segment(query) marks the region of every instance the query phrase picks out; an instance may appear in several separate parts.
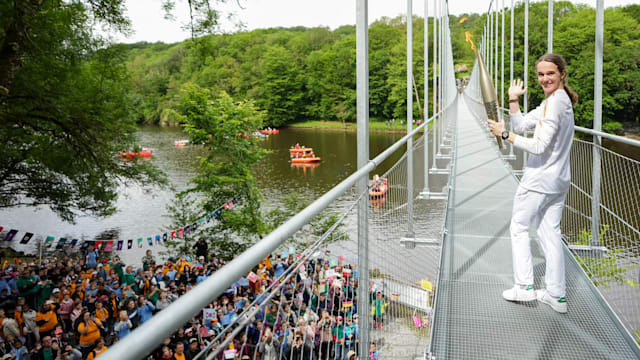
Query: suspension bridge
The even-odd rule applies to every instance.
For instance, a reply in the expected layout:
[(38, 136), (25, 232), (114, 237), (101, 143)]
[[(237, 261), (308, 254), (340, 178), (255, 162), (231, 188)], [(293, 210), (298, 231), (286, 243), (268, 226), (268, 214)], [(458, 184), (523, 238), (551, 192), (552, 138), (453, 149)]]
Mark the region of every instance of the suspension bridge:
[[(357, 277), (357, 298), (345, 298), (358, 314), (358, 359), (368, 359), (370, 343), (375, 343), (381, 359), (640, 359), (640, 290), (639, 281), (640, 247), (640, 163), (602, 147), (602, 138), (640, 148), (640, 142), (601, 132), (602, 83), (603, 1), (598, 1), (596, 12), (595, 87), (594, 129), (575, 128), (582, 137), (592, 137), (592, 142), (575, 139), (571, 151), (572, 184), (566, 199), (562, 224), (567, 285), (568, 314), (560, 314), (537, 302), (523, 304), (503, 301), (500, 293), (513, 285), (509, 226), (513, 197), (525, 164), (527, 155), (510, 146), (500, 149), (486, 127), (486, 115), (480, 94), (477, 63), (463, 93), (458, 93), (455, 79), (446, 0), (437, 0), (425, 5), (425, 18), (433, 17), (433, 28), (425, 30), (424, 105), (432, 95), (432, 117), (414, 128), (412, 111), (407, 112), (407, 135), (371, 160), (368, 151), (368, 61), (367, 0), (357, 0), (357, 51), (358, 170), (251, 248), (102, 354), (103, 359), (142, 358), (268, 256), (284, 248), (284, 242), (324, 210), (340, 214), (336, 225), (305, 248), (279, 279), (270, 284), (262, 295), (196, 357), (204, 359), (241, 358), (245, 343), (232, 341), (247, 333), (254, 318), (268, 306), (283, 306), (275, 302), (287, 284), (315, 292), (304, 274), (319, 275), (308, 269), (311, 262), (322, 264), (332, 259), (327, 252), (339, 257), (339, 270), (323, 274), (342, 285)], [(513, 39), (510, 51), (505, 51), (506, 34), (513, 38), (513, 21), (509, 30), (505, 25), (505, 13), (515, 8), (493, 0), (487, 13), (480, 49), (494, 83), (505, 84), (504, 56), (514, 57)], [(384, 159), (396, 151), (404, 151), (402, 158), (380, 177), (388, 180), (389, 190), (384, 196), (369, 197), (369, 179)], [(413, 109), (412, 68), (412, 16), (407, 16), (407, 109)], [(543, 288), (544, 256), (532, 233), (536, 288)], [(372, 322), (369, 315), (377, 295), (388, 305), (384, 328)], [(344, 222), (356, 223), (358, 229), (346, 239), (333, 239), (331, 233)], [(525, 2), (524, 67), (528, 67), (528, 2)], [(553, 51), (553, 1), (549, 1), (549, 28), (548, 53)], [(332, 207), (333, 200), (350, 195), (352, 207), (339, 209)], [(346, 358), (346, 353), (325, 355), (320, 358)], [(432, 31), (433, 46), (427, 46), (427, 31)], [(407, 13), (412, 14), (412, 0), (408, 0)], [(504, 99), (504, 87), (499, 88), (499, 98)], [(347, 305), (333, 303), (334, 310)], [(254, 351), (249, 358), (260, 359)], [(434, 73), (429, 80), (429, 65)]]

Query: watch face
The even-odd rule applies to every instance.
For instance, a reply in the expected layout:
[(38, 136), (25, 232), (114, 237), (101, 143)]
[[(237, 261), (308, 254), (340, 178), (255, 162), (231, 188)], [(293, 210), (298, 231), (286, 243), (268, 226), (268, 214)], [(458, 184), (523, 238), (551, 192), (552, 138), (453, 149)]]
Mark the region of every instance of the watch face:
[(509, 137), (509, 132), (505, 130), (506, 131), (503, 131), (501, 135), (502, 139), (505, 140)]

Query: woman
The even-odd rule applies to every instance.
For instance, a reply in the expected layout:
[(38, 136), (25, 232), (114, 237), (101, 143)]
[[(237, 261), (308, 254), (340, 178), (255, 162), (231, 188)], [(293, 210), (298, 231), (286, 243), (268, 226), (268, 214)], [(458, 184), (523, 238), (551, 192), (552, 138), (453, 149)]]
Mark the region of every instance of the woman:
[(160, 311), (168, 307), (171, 303), (167, 296), (167, 292), (162, 290), (159, 294), (159, 298), (156, 304), (156, 308), (159, 312)]
[(84, 359), (92, 351), (95, 346), (96, 341), (101, 337), (100, 328), (102, 328), (102, 323), (97, 319), (94, 318), (88, 310), (85, 310), (82, 315), (82, 320), (78, 326), (78, 331), (80, 335), (80, 349), (82, 353)]
[[(545, 99), (538, 107), (524, 116), (519, 112), (518, 97), (526, 93), (521, 80), (515, 80), (508, 89), (511, 120), (514, 130), (523, 131), (535, 129), (533, 138), (522, 137), (506, 130), (503, 122), (496, 122), (489, 120), (489, 126), (493, 134), (511, 142), (515, 147), (530, 153), (525, 171), (514, 198), (510, 231), (511, 235), (514, 281), (514, 287), (503, 292), (503, 298), (509, 301), (530, 301), (537, 300), (550, 306), (559, 313), (567, 313), (565, 275), (560, 223), (564, 206), (564, 200), (570, 185), (570, 152), (574, 131), (574, 117), (572, 105), (577, 102), (578, 97), (566, 84), (567, 73), (565, 60), (561, 55), (549, 53), (540, 57), (536, 63), (538, 81), (544, 91)], [(546, 258), (546, 273), (545, 277), (546, 289), (533, 291), (534, 278), (529, 235), (529, 226), (534, 226)]]

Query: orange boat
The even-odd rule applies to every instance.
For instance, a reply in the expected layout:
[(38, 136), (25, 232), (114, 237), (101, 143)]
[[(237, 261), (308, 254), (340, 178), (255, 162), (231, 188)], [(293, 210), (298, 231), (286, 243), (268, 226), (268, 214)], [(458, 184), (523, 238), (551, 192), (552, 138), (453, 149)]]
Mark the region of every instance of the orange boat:
[[(387, 193), (389, 189), (388, 182), (386, 178), (382, 179), (375, 179), (375, 177), (373, 182), (372, 180), (372, 185), (370, 185), (369, 193), (369, 197), (372, 198), (379, 198), (384, 197)], [(378, 185), (373, 185), (378, 181)]]
[(313, 157), (311, 158), (292, 158), (291, 161), (292, 164), (296, 164), (313, 163), (319, 162), (322, 159), (319, 157)]
[(180, 139), (175, 141), (174, 142), (174, 146), (177, 147), (182, 147), (186, 146), (189, 142), (189, 140), (187, 139)]
[(264, 129), (259, 131), (263, 134), (278, 134), (279, 132), (279, 130), (277, 129), (272, 129), (270, 130)]
[(152, 151), (147, 149), (143, 149), (142, 151), (138, 152), (128, 151), (130, 152), (123, 152), (119, 154), (118, 153), (118, 157), (123, 158), (123, 160), (127, 161), (132, 160), (136, 158), (150, 158), (152, 155)]
[(309, 153), (313, 152), (313, 150), (312, 148), (307, 148), (305, 147), (301, 148), (289, 148), (290, 154), (294, 154), (298, 153), (302, 154), (305, 153)]

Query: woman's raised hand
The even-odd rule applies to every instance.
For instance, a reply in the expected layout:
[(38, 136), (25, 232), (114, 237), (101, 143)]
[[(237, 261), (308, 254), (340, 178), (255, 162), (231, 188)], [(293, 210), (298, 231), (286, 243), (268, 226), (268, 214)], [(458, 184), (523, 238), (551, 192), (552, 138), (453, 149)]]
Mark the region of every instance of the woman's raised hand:
[(523, 88), (524, 82), (520, 79), (516, 79), (511, 82), (510, 88), (509, 86), (508, 93), (509, 99), (516, 99), (520, 96), (526, 93), (527, 89), (528, 88)]

